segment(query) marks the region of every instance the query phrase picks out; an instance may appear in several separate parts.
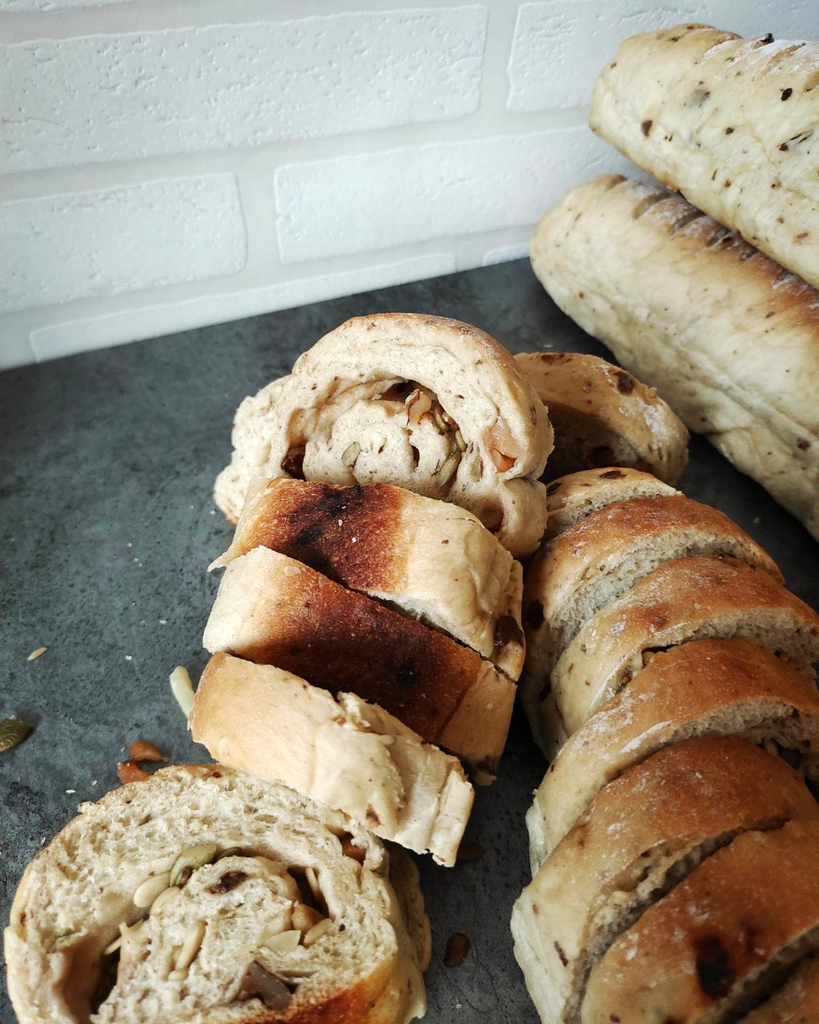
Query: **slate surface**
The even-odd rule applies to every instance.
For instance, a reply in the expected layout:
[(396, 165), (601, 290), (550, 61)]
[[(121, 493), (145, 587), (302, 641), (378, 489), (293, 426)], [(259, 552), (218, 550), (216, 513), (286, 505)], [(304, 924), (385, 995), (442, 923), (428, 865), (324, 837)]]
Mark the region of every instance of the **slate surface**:
[[(175, 761), (205, 760), (204, 750), (193, 745), (166, 682), (173, 665), (186, 664), (195, 680), (205, 663), (200, 637), (218, 581), (204, 569), (226, 545), (230, 531), (211, 501), (212, 481), (228, 459), (231, 418), (241, 398), (288, 371), (296, 355), (349, 316), (396, 309), (446, 315), (479, 325), (515, 351), (549, 348), (606, 353), (552, 305), (524, 260), (313, 305), (0, 374), (0, 561), (4, 576), (0, 653), (0, 718), (12, 714), (36, 724), (26, 743), (0, 757), (0, 921), (7, 923), (9, 905), (24, 865), (75, 812), (79, 801), (96, 799), (118, 783), (114, 769), (123, 749), (138, 737), (154, 740)], [(422, 861), (422, 880), (433, 928), (434, 954), (428, 977), (430, 1024), (537, 1024), (514, 958), (508, 924), (512, 904), (528, 877), (524, 813), (546, 765), (517, 719), (496, 785), (480, 791), (467, 836), (486, 847), (484, 858), (449, 871)], [(818, 606), (817, 546), (800, 525), (700, 439), (693, 439), (691, 464), (681, 485), (690, 496), (719, 506), (764, 545), (781, 564), (793, 591)], [(455, 930), (468, 933), (473, 949), (460, 967), (447, 969), (441, 962), (446, 939)], [(1, 991), (0, 1022), (14, 1020), (4, 991)], [(30, 664), (26, 656), (42, 644), (49, 652)]]

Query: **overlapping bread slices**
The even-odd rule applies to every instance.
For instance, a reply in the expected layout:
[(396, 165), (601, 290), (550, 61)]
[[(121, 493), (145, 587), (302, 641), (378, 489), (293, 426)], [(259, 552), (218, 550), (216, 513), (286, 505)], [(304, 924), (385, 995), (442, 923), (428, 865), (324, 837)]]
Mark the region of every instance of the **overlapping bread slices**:
[(301, 478), (342, 485), (392, 483), (424, 495), (453, 502), (473, 512), (516, 557), (534, 551), (546, 526), (541, 476), (552, 445), (552, 431), (544, 405), (512, 356), (488, 334), (455, 320), (416, 314), (388, 313), (351, 319), (326, 335), (296, 361), (292, 374), (272, 383), (240, 405), (234, 425), (232, 462), (216, 481), (215, 498), (229, 519), (236, 522), (251, 479), (256, 476)]
[(627, 371), (595, 356), (581, 353), (538, 352), (516, 355), (517, 360), (548, 410), (554, 433), (554, 449), (547, 464), (546, 478), (553, 479), (579, 470), (617, 466), (647, 471), (669, 484), (675, 483), (683, 473), (688, 459), (688, 433), (683, 423), (657, 394)]
[(806, 777), (814, 776), (819, 748), (819, 695), (812, 680), (784, 659), (746, 639), (693, 640), (654, 655), (621, 692), (609, 701), (571, 736), (547, 770), (527, 816), (533, 872), (583, 814), (598, 791), (629, 768), (670, 745), (698, 736), (739, 736), (773, 750), (781, 749)]
[[(596, 795), (583, 815), (538, 870), (516, 904), (512, 921), (517, 955), (543, 1022), (606, 1021), (611, 1018), (587, 1013), (585, 989), (607, 963), (609, 947), (616, 957), (619, 936), (641, 926), (642, 918), (666, 891), (673, 898), (683, 879), (720, 849), (748, 830), (777, 829), (791, 820), (819, 823), (819, 806), (795, 771), (783, 761), (741, 739), (713, 737), (687, 740), (660, 750), (640, 764), (630, 767)], [(631, 1020), (700, 1019), (683, 1015), (677, 1018), (669, 1004), (669, 1013)], [(651, 951), (640, 962), (645, 977), (651, 977)], [(819, 913), (819, 893), (817, 889), (811, 913)], [(610, 1011), (619, 1015), (622, 999)], [(636, 995), (636, 988), (626, 988), (628, 996)], [(807, 845), (805, 855), (810, 856), (814, 847)]]
[(90, 804), (29, 864), (15, 898), (4, 939), (10, 994), (21, 1024), (59, 1021), (68, 1024), (262, 1024), (337, 1021), (402, 1024), (425, 1012), (422, 972), (429, 959), (429, 931), (414, 867), (396, 850), (394, 864), (380, 840), (339, 813), (320, 806), (279, 785), (263, 782), (220, 765), (165, 767), (144, 781), (127, 785)]

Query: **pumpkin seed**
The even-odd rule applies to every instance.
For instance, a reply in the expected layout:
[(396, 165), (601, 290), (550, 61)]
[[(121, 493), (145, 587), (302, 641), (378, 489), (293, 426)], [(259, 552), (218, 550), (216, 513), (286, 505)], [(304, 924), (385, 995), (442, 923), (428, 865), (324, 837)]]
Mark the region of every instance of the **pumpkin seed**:
[(197, 921), (189, 928), (175, 961), (174, 969), (178, 971), (184, 971), (190, 966), (199, 951), (206, 932), (206, 926), (204, 921)]
[(267, 950), (268, 949), (276, 953), (285, 954), (293, 952), (299, 945), (301, 938), (301, 932), (296, 929), (292, 929), (278, 934), (267, 939), (263, 944)]
[(10, 750), (24, 740), (32, 730), (33, 726), (29, 724), (13, 718), (8, 718), (0, 722), (0, 753)]
[(240, 996), (247, 998), (258, 997), (268, 1008), (281, 1010), (288, 1006), (292, 998), (289, 990), (282, 982), (254, 960), (249, 966), (242, 981)]
[(137, 888), (134, 893), (133, 898), (134, 905), (142, 910), (152, 906), (154, 902), (169, 886), (170, 872), (165, 872), (160, 874), (148, 876)]
[(190, 877), (192, 871), (209, 863), (214, 859), (217, 849), (216, 844), (202, 844), (184, 849), (177, 857), (170, 872), (168, 885), (173, 886), (184, 885)]
[(342, 464), (346, 467), (352, 467), (358, 458), (362, 448), (358, 442), (351, 442), (345, 449), (341, 457)]

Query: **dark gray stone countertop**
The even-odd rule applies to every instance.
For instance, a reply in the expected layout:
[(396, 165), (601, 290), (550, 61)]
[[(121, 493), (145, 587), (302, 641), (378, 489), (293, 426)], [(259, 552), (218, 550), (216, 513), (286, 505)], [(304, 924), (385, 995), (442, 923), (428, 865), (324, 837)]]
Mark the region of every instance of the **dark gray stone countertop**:
[[(26, 862), (75, 814), (79, 802), (96, 799), (117, 784), (116, 764), (134, 738), (153, 739), (172, 761), (207, 760), (206, 752), (192, 743), (167, 683), (171, 668), (185, 663), (195, 680), (206, 662), (200, 639), (218, 581), (205, 567), (226, 546), (231, 531), (211, 501), (212, 480), (229, 459), (231, 419), (241, 398), (288, 371), (298, 353), (350, 316), (391, 309), (453, 316), (483, 328), (514, 351), (546, 349), (606, 352), (553, 306), (523, 259), (508, 263), (0, 373), (0, 523), (4, 608), (0, 654), (0, 717), (15, 715), (36, 725), (26, 742), (0, 757), (0, 920), (5, 926), (13, 893)], [(467, 836), (486, 847), (482, 859), (447, 870), (421, 860), (422, 881), (433, 929), (434, 951), (428, 978), (430, 1024), (535, 1024), (537, 1019), (512, 954), (510, 908), (527, 879), (526, 807), (546, 765), (517, 718), (496, 785), (479, 791)], [(695, 438), (683, 488), (691, 496), (715, 505), (733, 517), (781, 563), (791, 589), (814, 606), (819, 604), (816, 545), (803, 528), (749, 479), (736, 472), (703, 439)], [(447, 937), (456, 930), (468, 934), (473, 948), (461, 966), (447, 969), (441, 960)], [(5, 991), (0, 994), (0, 1023), (14, 1021)], [(28, 663), (28, 653), (43, 645), (48, 652)]]

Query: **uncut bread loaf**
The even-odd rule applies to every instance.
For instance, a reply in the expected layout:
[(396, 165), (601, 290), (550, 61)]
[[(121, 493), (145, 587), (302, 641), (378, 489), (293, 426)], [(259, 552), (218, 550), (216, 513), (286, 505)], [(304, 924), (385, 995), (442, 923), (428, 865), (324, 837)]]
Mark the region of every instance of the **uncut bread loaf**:
[(531, 859), (535, 870), (573, 826), (603, 786), (663, 748), (697, 736), (736, 736), (784, 750), (797, 759), (803, 776), (815, 773), (819, 742), (819, 696), (812, 682), (785, 660), (745, 639), (694, 640), (655, 654), (644, 668), (616, 695), (571, 736), (545, 774), (527, 816)]
[(553, 300), (585, 330), (609, 346), (620, 363), (656, 389), (691, 429), (705, 435), (735, 466), (759, 482), (819, 539), (819, 407), (813, 398), (819, 387), (819, 293), (678, 197), (662, 189), (607, 174), (573, 189), (540, 220), (532, 240), (532, 267)]
[(642, 578), (628, 591), (595, 614), (564, 650), (551, 676), (551, 694), (568, 736), (573, 733), (644, 666), (644, 654), (698, 638), (743, 637), (784, 656), (798, 668), (810, 673), (810, 666), (819, 659), (819, 615), (764, 571), (727, 556), (697, 555), (671, 561)]
[(204, 635), (204, 645), (209, 652), (223, 651), (262, 664), (273, 664), (335, 694), (347, 691), (383, 708), (428, 741), (438, 744), (476, 765), (478, 781), (488, 781), (502, 753), (513, 708), (516, 686), (508, 677), (469, 648), (357, 592), (345, 588), (303, 564), (262, 546), (232, 560), (225, 571)]
[(610, 504), (634, 498), (650, 498), (681, 493), (650, 474), (628, 467), (610, 467), (601, 469), (579, 471), (552, 481), (547, 487), (547, 502), (548, 518), (547, 529), (544, 539), (551, 539), (598, 509)]
[(408, 922), (403, 908), (422, 906), (413, 869), (402, 864), (401, 877), (413, 890), (400, 899), (389, 879), (389, 856), (380, 841), (341, 814), (319, 806), (279, 785), (262, 782), (222, 766), (173, 766), (110, 793), (97, 804), (83, 804), (80, 813), (28, 866), (15, 897), (4, 939), (10, 996), (21, 1024), (263, 1024), (330, 1021), (346, 1024), (398, 1024), (424, 1014), (425, 1002), (422, 971), (429, 957), (429, 929), (423, 914)]
[(644, 913), (634, 926), (621, 935), (592, 969), (580, 1016), (581, 1024), (609, 1024), (613, 1017), (622, 1024), (644, 1024), (648, 1021), (726, 1022), (753, 1008), (793, 964), (819, 948), (819, 891), (815, 870), (806, 869), (819, 863), (819, 822), (791, 822), (777, 830), (745, 832), (701, 864), (671, 892)]
[(512, 921), (516, 955), (543, 1022), (576, 1021), (589, 973), (610, 947), (649, 907), (715, 851), (747, 830), (776, 828), (793, 819), (819, 821), (819, 806), (795, 772), (784, 762), (738, 738), (693, 739), (662, 750), (613, 781), (596, 796), (581, 819), (538, 870), (515, 905)]
[(210, 567), (221, 567), (258, 546), (266, 546), (314, 568), (336, 582), (385, 602), (472, 648), (516, 680), (523, 665), (524, 650), (521, 623), (522, 567), (473, 514), (455, 505), (420, 496), (405, 489), (384, 484), (344, 487), (286, 478), (253, 481), (229, 550)]
[(447, 500), (472, 511), (516, 557), (535, 550), (545, 527), (544, 485), (539, 482), (552, 446), (552, 432), (545, 407), (512, 356), (489, 335), (460, 321), (417, 314), (387, 313), (351, 319), (326, 335), (298, 359), (290, 375), (272, 383), (241, 404), (234, 423), (232, 461), (217, 479), (214, 499), (230, 520), (236, 522), (251, 478), (289, 476), (341, 485), (387, 483), (402, 486), (425, 496)]
[(551, 479), (580, 470), (614, 466), (633, 467), (650, 473), (670, 484), (676, 483), (684, 471), (688, 458), (688, 430), (664, 401), (627, 371), (595, 356), (579, 353), (535, 352), (515, 356), (547, 408), (555, 436), (546, 476)]
[(603, 69), (595, 86), (589, 122), (591, 128), (636, 163), (698, 207), (814, 286), (819, 286), (819, 181), (816, 174), (816, 132), (819, 121), (819, 44), (762, 38), (748, 39), (705, 25), (688, 24), (634, 36), (622, 43), (614, 60)]
[(211, 658), (200, 681), (189, 722), (194, 740), (204, 744), (215, 759), (259, 778), (282, 783), (318, 803), (344, 812), (361, 826), (419, 853), (431, 852), (438, 863), (453, 866), (475, 795), (457, 758), (443, 753), (382, 709), (346, 692), (334, 696), (277, 667), (256, 665), (219, 652)]

